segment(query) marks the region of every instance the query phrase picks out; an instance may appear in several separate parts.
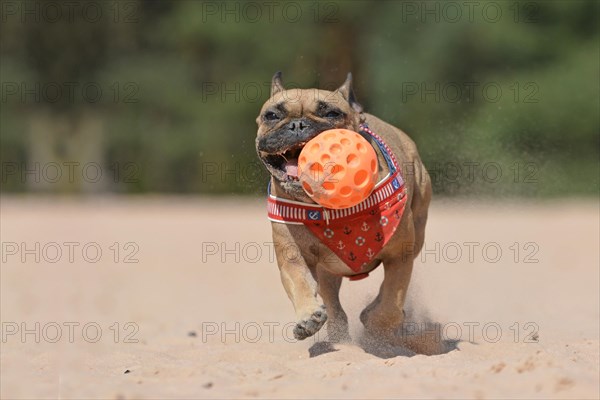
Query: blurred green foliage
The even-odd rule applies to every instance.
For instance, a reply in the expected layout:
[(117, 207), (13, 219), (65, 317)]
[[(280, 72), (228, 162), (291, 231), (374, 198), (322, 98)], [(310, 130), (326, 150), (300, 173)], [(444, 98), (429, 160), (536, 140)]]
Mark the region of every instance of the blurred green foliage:
[[(432, 176), (437, 195), (481, 195), (560, 196), (598, 193), (600, 110), (598, 1), (534, 1), (530, 2), (357, 1), (339, 2), (88, 1), (79, 3), (71, 15), (65, 2), (58, 18), (42, 2), (4, 1), (2, 7), (0, 74), (2, 87), (1, 122), (2, 191), (46, 190), (59, 192), (97, 190), (128, 193), (263, 193), (267, 176), (254, 154), (255, 118), (269, 91), (270, 76), (280, 69), (288, 86), (336, 88), (352, 70), (357, 97), (367, 111), (406, 131), (418, 144), (421, 156)], [(22, 171), (55, 162), (99, 163), (107, 176), (102, 185), (39, 185)], [(103, 93), (91, 102), (82, 90), (91, 82)], [(98, 20), (83, 12), (96, 7), (102, 12)], [(90, 140), (84, 133), (94, 127), (98, 140)], [(52, 84), (62, 87), (62, 95), (52, 96)], [(67, 94), (65, 82), (76, 86), (72, 95)]]

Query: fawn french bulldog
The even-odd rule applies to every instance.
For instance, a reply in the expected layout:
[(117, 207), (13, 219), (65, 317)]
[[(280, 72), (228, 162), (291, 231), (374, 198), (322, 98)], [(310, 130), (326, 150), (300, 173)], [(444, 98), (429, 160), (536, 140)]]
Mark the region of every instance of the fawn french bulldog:
[[(383, 263), (384, 278), (377, 296), (361, 313), (360, 319), (368, 333), (392, 342), (398, 342), (397, 333), (404, 319), (403, 307), (413, 267), (413, 261), (423, 246), (427, 216), (432, 190), (429, 176), (419, 157), (415, 143), (401, 130), (363, 111), (353, 92), (351, 73), (336, 91), (314, 89), (284, 89), (280, 72), (272, 78), (271, 96), (262, 107), (257, 122), (256, 151), (270, 174), (269, 212), (276, 255), (283, 285), (294, 306), (296, 316), (295, 337), (301, 340), (313, 335), (327, 322), (328, 338), (333, 341), (346, 341), (350, 340), (347, 317), (338, 298), (343, 276), (358, 280)], [(351, 209), (343, 210), (326, 209), (313, 202), (303, 189), (298, 176), (298, 156), (306, 143), (325, 130), (342, 128), (361, 133), (373, 146), (378, 156), (378, 183), (369, 198)], [(289, 256), (289, 244), (294, 244), (298, 250), (293, 257)]]

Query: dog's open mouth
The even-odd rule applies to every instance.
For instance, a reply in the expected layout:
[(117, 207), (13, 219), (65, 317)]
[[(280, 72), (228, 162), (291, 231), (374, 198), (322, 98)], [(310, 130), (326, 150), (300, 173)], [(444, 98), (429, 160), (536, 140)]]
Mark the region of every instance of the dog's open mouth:
[(306, 142), (301, 142), (294, 145), (281, 153), (273, 154), (267, 154), (264, 159), (268, 166), (272, 168), (281, 177), (289, 181), (296, 181), (299, 179), (298, 174), (298, 158)]

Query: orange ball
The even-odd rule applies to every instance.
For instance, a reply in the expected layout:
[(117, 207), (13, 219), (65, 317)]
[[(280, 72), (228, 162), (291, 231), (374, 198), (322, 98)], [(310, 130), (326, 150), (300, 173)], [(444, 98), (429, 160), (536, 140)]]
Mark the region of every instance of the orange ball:
[(332, 129), (321, 133), (307, 143), (302, 150), (298, 159), (298, 171), (299, 179), (305, 192), (317, 203), (327, 208), (340, 209), (351, 207), (366, 199), (371, 193), (376, 183), (378, 171), (378, 164), (376, 152), (368, 141), (356, 132), (344, 129)]

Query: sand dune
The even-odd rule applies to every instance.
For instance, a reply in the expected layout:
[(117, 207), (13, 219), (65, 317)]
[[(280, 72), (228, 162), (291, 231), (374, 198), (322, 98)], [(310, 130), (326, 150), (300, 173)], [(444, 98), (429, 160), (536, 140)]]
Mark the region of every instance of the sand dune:
[(597, 201), (513, 202), (509, 204), (438, 201), (432, 205), (425, 252), (418, 260), (409, 296), (410, 328), (427, 329), (417, 334), (434, 338), (431, 327), (437, 325), (451, 345), (447, 353), (426, 357), (401, 348), (379, 348), (366, 345), (357, 316), (375, 293), (383, 275), (380, 269), (363, 281), (343, 283), (342, 300), (351, 320), (353, 344), (329, 344), (324, 333), (299, 343), (292, 338), (293, 309), (279, 281), (263, 200), (203, 198), (109, 198), (79, 199), (5, 197), (1, 199), (2, 264), (1, 271), (1, 398), (106, 398), (110, 399), (161, 398), (599, 398), (599, 210)]

